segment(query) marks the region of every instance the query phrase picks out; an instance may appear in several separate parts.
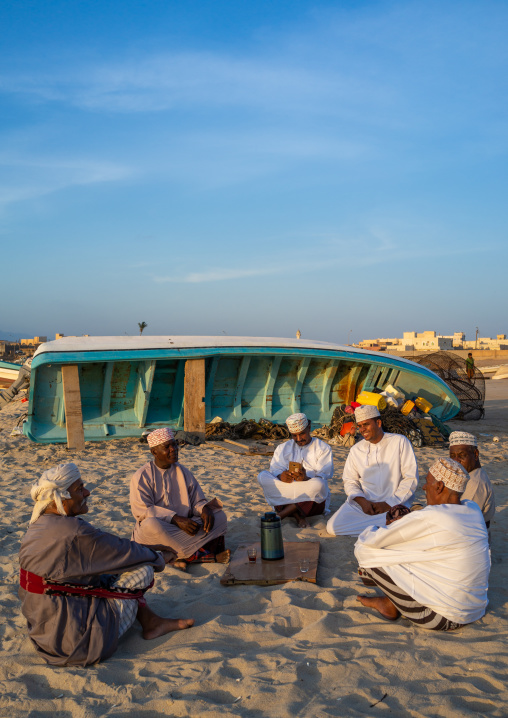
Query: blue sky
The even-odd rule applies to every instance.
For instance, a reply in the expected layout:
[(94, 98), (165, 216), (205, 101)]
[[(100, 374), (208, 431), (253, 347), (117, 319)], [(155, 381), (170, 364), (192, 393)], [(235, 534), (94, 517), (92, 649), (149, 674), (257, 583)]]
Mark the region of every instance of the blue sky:
[(4, 334), (136, 334), (138, 321), (148, 322), (147, 334), (226, 334), (292, 336), (300, 328), (304, 337), (341, 342), (381, 336), (401, 336), (405, 330), (465, 331), (469, 337), (508, 332), (507, 303), (508, 4), (501, 2), (324, 2), (128, 1), (81, 2), (5, 0), (0, 7), (3, 60), (0, 69), (0, 193), (1, 281), (0, 328)]

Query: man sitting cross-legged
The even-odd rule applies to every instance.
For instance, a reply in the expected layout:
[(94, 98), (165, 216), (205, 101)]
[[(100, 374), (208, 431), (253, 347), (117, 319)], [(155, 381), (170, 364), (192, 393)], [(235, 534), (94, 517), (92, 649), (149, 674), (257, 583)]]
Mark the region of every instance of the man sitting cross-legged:
[(178, 462), (178, 446), (170, 429), (164, 428), (151, 432), (147, 437), (148, 444), (154, 458), (139, 469), (131, 478), (130, 493), (131, 510), (136, 521), (132, 536), (133, 540), (155, 549), (166, 549), (173, 553), (172, 565), (185, 571), (188, 564), (209, 562), (228, 563), (231, 551), (225, 549), (224, 538), (227, 528), (227, 520), (220, 500), (207, 501), (199, 484), (190, 471)]
[(166, 557), (148, 548), (97, 529), (78, 516), (88, 512), (87, 498), (90, 494), (82, 480), (76, 464), (66, 463), (46, 471), (32, 487), (31, 494), (35, 504), (29, 527), (21, 543), (19, 558), (20, 564), (20, 596), (23, 614), (27, 620), (29, 637), (47, 662), (56, 665), (88, 665), (107, 658), (115, 651), (119, 637), (125, 633), (137, 618), (142, 625), (144, 639), (156, 638), (172, 631), (192, 627), (193, 619), (172, 619), (162, 618), (149, 609), (142, 594), (153, 584), (154, 571), (164, 571)]
[(377, 408), (373, 406), (360, 406), (355, 411), (355, 419), (363, 439), (351, 448), (344, 467), (343, 476), (344, 489), (347, 496), (346, 501), (328, 521), (326, 530), (333, 535), (358, 535), (369, 526), (386, 526), (386, 512), (393, 506), (399, 504), (410, 504), (418, 483), (418, 472), (416, 458), (411, 444), (407, 438), (398, 434), (387, 433), (383, 432), (381, 416)]
[[(269, 471), (263, 471), (257, 476), (266, 500), (276, 511), (282, 519), (291, 516), (296, 520), (298, 526), (303, 528), (308, 526), (306, 517), (322, 514), (328, 511), (330, 496), (328, 481), (333, 476), (333, 459), (331, 447), (321, 440), (311, 436), (311, 423), (303, 412), (289, 416), (286, 423), (291, 434), (291, 439), (277, 447), (272, 458)], [(298, 470), (293, 472), (289, 470), (290, 461), (300, 464)]]
[(480, 510), (475, 502), (460, 500), (469, 476), (461, 465), (450, 459), (439, 459), (430, 467), (424, 487), (428, 505), (423, 510), (403, 515), (385, 527), (371, 527), (361, 534), (355, 546), (355, 553), (362, 577), (373, 581), (385, 596), (358, 596), (357, 600), (367, 607), (376, 609), (384, 618), (394, 620), (402, 615), (420, 627), (432, 630), (453, 630), (479, 619), (485, 614), (490, 564), (487, 530)]

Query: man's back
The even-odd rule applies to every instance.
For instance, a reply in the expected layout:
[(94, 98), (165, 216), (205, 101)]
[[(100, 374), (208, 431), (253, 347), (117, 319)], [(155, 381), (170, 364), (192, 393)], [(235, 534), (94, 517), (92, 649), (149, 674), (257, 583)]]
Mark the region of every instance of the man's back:
[[(100, 574), (121, 573), (143, 562), (159, 564), (163, 561), (151, 550), (132, 542), (101, 531), (80, 518), (43, 513), (28, 529), (21, 543), (19, 558), (21, 568), (38, 576), (60, 582), (96, 586), (100, 586)], [(22, 603), (22, 611), (28, 623), (30, 637), (48, 662), (56, 665), (89, 664), (110, 656), (116, 648), (118, 635), (118, 618), (110, 602), (102, 597), (58, 596), (35, 594), (20, 588), (19, 592)]]
[(480, 510), (474, 502), (466, 501), (459, 504), (446, 504), (427, 507), (402, 518), (385, 528), (375, 527), (364, 531), (360, 536), (355, 547), (355, 554), (361, 567), (381, 566), (397, 585), (419, 602), (450, 620), (463, 624), (477, 620), (484, 615), (487, 604), (487, 594), (490, 559), (487, 530)]

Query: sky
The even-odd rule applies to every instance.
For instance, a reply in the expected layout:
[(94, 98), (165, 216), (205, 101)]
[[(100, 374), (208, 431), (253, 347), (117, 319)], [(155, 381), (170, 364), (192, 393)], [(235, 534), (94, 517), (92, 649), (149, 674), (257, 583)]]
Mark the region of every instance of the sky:
[(0, 336), (134, 335), (143, 320), (146, 334), (232, 335), (293, 337), (299, 328), (304, 338), (346, 343), (368, 338), (402, 336), (402, 331), (466, 332), (468, 338), (508, 333), (507, 303), (508, 3), (499, 1), (343, 2), (204, 0), (72, 0), (4, 0), (0, 7), (2, 57), (0, 75)]

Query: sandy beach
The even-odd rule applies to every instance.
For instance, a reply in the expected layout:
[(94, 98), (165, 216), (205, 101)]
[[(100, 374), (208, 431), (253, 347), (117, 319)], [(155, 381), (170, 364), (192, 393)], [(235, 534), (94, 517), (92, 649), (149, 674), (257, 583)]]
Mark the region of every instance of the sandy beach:
[[(39, 445), (9, 434), (26, 405), (15, 400), (0, 413), (0, 445), (1, 549), (0, 716), (14, 718), (126, 716), (313, 716), (504, 716), (508, 715), (506, 677), (508, 666), (507, 630), (508, 558), (506, 547), (508, 484), (508, 381), (487, 381), (486, 418), (479, 422), (449, 422), (453, 429), (472, 431), (478, 438), (481, 459), (496, 489), (497, 513), (492, 525), (492, 563), (488, 612), (482, 620), (457, 632), (444, 635), (417, 629), (404, 619), (390, 624), (354, 600), (364, 589), (357, 576), (353, 550), (355, 538), (335, 538), (326, 534), (324, 517), (311, 518), (312, 526), (302, 530), (286, 520), (282, 528), (285, 540), (313, 539), (322, 542), (317, 585), (299, 581), (273, 587), (251, 586), (222, 587), (219, 582), (225, 566), (213, 564), (191, 566), (187, 575), (171, 568), (157, 575), (156, 585), (148, 595), (149, 604), (163, 616), (196, 618), (196, 627), (149, 642), (143, 640), (138, 623), (122, 640), (115, 655), (105, 662), (89, 668), (54, 668), (46, 665), (28, 640), (18, 597), (18, 549), (31, 513), (30, 484), (44, 470), (62, 461), (76, 461), (91, 492), (87, 521), (128, 539), (133, 523), (127, 496), (131, 474), (150, 457), (147, 446), (134, 439), (89, 443), (84, 452), (68, 452), (64, 445)], [(267, 509), (255, 475), (270, 462), (268, 457), (242, 456), (209, 447), (182, 448), (179, 460), (195, 474), (209, 498), (216, 496), (223, 501), (229, 519), (228, 546), (232, 549), (259, 536), (259, 515)], [(332, 511), (344, 501), (341, 476), (347, 450), (334, 447), (335, 472), (332, 484)], [(429, 465), (447, 449), (424, 448), (416, 450), (421, 478), (416, 500), (425, 500), (421, 485)]]

